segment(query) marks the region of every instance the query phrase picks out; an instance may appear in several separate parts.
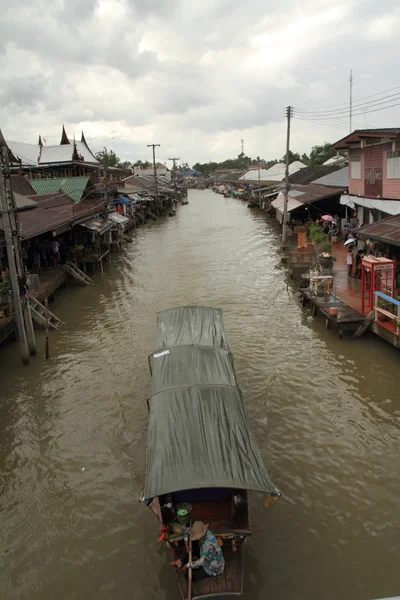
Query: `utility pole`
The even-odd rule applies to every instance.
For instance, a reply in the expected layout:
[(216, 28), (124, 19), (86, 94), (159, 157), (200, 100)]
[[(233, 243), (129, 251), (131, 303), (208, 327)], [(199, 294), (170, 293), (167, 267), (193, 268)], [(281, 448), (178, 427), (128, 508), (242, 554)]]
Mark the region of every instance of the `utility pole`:
[(155, 190), (156, 204), (157, 202), (158, 194), (157, 175), (156, 167), (155, 154), (155, 149), (156, 147), (160, 147), (160, 144), (148, 144), (147, 147), (152, 147), (153, 155), (153, 166), (154, 174), (155, 186)]
[(260, 157), (257, 157), (258, 165), (258, 198), (259, 208), (261, 208), (261, 194), (260, 175)]
[(9, 172), (6, 168), (6, 158), (8, 160), (8, 148), (0, 131), (0, 207), (2, 216), (4, 233), (5, 237), (8, 261), (12, 292), (13, 302), (21, 351), (22, 359), (24, 364), (29, 364), (29, 351), (26, 332), (17, 271), (16, 258), (14, 251), (13, 242), (17, 245), (16, 230), (13, 231), (11, 225), (12, 221), (11, 217), (15, 209), (13, 205), (10, 201), (10, 197), (6, 190), (5, 179), (10, 177)]
[(285, 168), (285, 183), (284, 202), (283, 213), (282, 236), (282, 246), (285, 247), (287, 242), (287, 215), (288, 197), (290, 185), (289, 184), (289, 164), (290, 142), (290, 132), (291, 118), (293, 115), (293, 108), (290, 106), (286, 107), (287, 129), (286, 149)]
[(113, 151), (115, 155), (115, 143), (116, 135), (112, 136), (112, 134), (114, 134), (119, 131), (118, 130), (114, 130), (110, 132), (111, 138), (109, 138), (113, 140)]
[[(17, 272), (17, 276), (22, 286), (26, 285), (27, 290), (27, 276), (26, 269), (24, 269), (21, 257), (19, 233), (19, 226), (11, 184), (10, 176), (4, 177), (6, 197), (6, 205), (12, 209), (9, 214), (13, 241), (14, 254)], [(29, 351), (32, 356), (36, 354), (37, 349), (31, 311), (28, 297), (23, 292), (19, 284), (20, 299), (23, 311), (25, 326)], [(5, 172), (10, 173), (8, 152), (6, 152), (5, 159)]]
[(349, 105), (350, 113), (349, 115), (350, 119), (350, 133), (352, 133), (352, 119), (353, 99), (353, 79), (352, 70), (350, 70), (350, 76), (349, 80), (350, 84), (350, 107)]
[(173, 161), (173, 175), (174, 191), (176, 197), (176, 162), (181, 159), (178, 157), (174, 157), (172, 158), (168, 158), (168, 160)]
[(244, 157), (244, 139), (241, 139), (241, 153)]

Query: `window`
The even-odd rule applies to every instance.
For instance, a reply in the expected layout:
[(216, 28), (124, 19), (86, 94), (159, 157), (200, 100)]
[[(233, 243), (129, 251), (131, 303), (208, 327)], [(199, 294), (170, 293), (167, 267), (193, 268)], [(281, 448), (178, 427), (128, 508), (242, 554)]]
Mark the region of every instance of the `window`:
[(387, 179), (400, 179), (400, 151), (388, 152), (387, 157)]
[(361, 156), (351, 156), (351, 178), (354, 179), (361, 179)]

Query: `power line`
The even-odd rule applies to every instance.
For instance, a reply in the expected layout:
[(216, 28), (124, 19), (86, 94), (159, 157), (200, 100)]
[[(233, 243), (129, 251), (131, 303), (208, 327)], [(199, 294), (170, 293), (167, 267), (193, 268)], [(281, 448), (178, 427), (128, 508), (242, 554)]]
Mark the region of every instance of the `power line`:
[(302, 121), (315, 123), (329, 127), (343, 131), (343, 130), (347, 129), (347, 126), (343, 125), (344, 126), (336, 125), (335, 125), (321, 121), (306, 117), (296, 117), (296, 120), (302, 120)]
[[(356, 103), (359, 103), (370, 98), (377, 97), (392, 91), (400, 89), (400, 86), (395, 86), (397, 87), (390, 88), (381, 92), (375, 93), (355, 100)], [(333, 109), (335, 108), (339, 110), (339, 109), (344, 108), (342, 109), (348, 108), (348, 103), (346, 102), (347, 103), (342, 103), (333, 105), (329, 105), (323, 110)]]
[[(353, 110), (352, 114), (363, 114), (364, 110), (369, 111), (377, 106), (385, 105), (394, 101), (395, 100), (400, 100), (400, 92), (390, 95), (384, 98), (370, 102), (356, 105), (357, 104), (353, 104)], [(300, 114), (309, 114), (315, 116), (324, 116), (343, 117), (348, 115), (348, 109), (337, 111), (305, 111), (301, 109), (295, 109), (295, 113)]]

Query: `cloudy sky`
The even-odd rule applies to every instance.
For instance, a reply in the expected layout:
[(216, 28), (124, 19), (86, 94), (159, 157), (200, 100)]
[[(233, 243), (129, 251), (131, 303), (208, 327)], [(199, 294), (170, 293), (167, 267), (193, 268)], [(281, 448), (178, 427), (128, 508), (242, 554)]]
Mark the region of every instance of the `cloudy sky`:
[(393, 94), (393, 104), (400, 103), (400, 79), (398, 65), (398, 34), (400, 23), (400, 2), (392, 0), (209, 0), (0, 0), (0, 126), (7, 140), (36, 143), (39, 132), (49, 145), (59, 142), (63, 122), (69, 136), (80, 135), (82, 128), (94, 151), (115, 144), (117, 154), (126, 161), (150, 158), (149, 143), (160, 143), (159, 159), (178, 155), (190, 164), (238, 156), (240, 149), (240, 140), (244, 138), (246, 154), (268, 159), (282, 156), (285, 148), (284, 106), (291, 104), (314, 122), (295, 117), (292, 126), (292, 150), (307, 153), (313, 144), (340, 139), (348, 132), (349, 70), (353, 69), (354, 83), (355, 127), (400, 126), (400, 106), (374, 112), (369, 111), (388, 106), (371, 104)]

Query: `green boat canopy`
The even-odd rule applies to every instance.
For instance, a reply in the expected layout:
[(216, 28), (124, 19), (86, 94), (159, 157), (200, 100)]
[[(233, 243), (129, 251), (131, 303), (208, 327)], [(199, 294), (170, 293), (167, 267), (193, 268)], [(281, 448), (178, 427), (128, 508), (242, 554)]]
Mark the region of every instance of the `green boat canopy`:
[(229, 350), (224, 330), (221, 310), (209, 307), (179, 307), (160, 312), (158, 316), (156, 351), (151, 357), (152, 377), (152, 393), (149, 404), (150, 409), (146, 476), (144, 498), (149, 499), (168, 493), (190, 489), (215, 488), (247, 489), (276, 495), (277, 491), (268, 474), (257, 447), (244, 406), (242, 396), (237, 384), (232, 355)]

